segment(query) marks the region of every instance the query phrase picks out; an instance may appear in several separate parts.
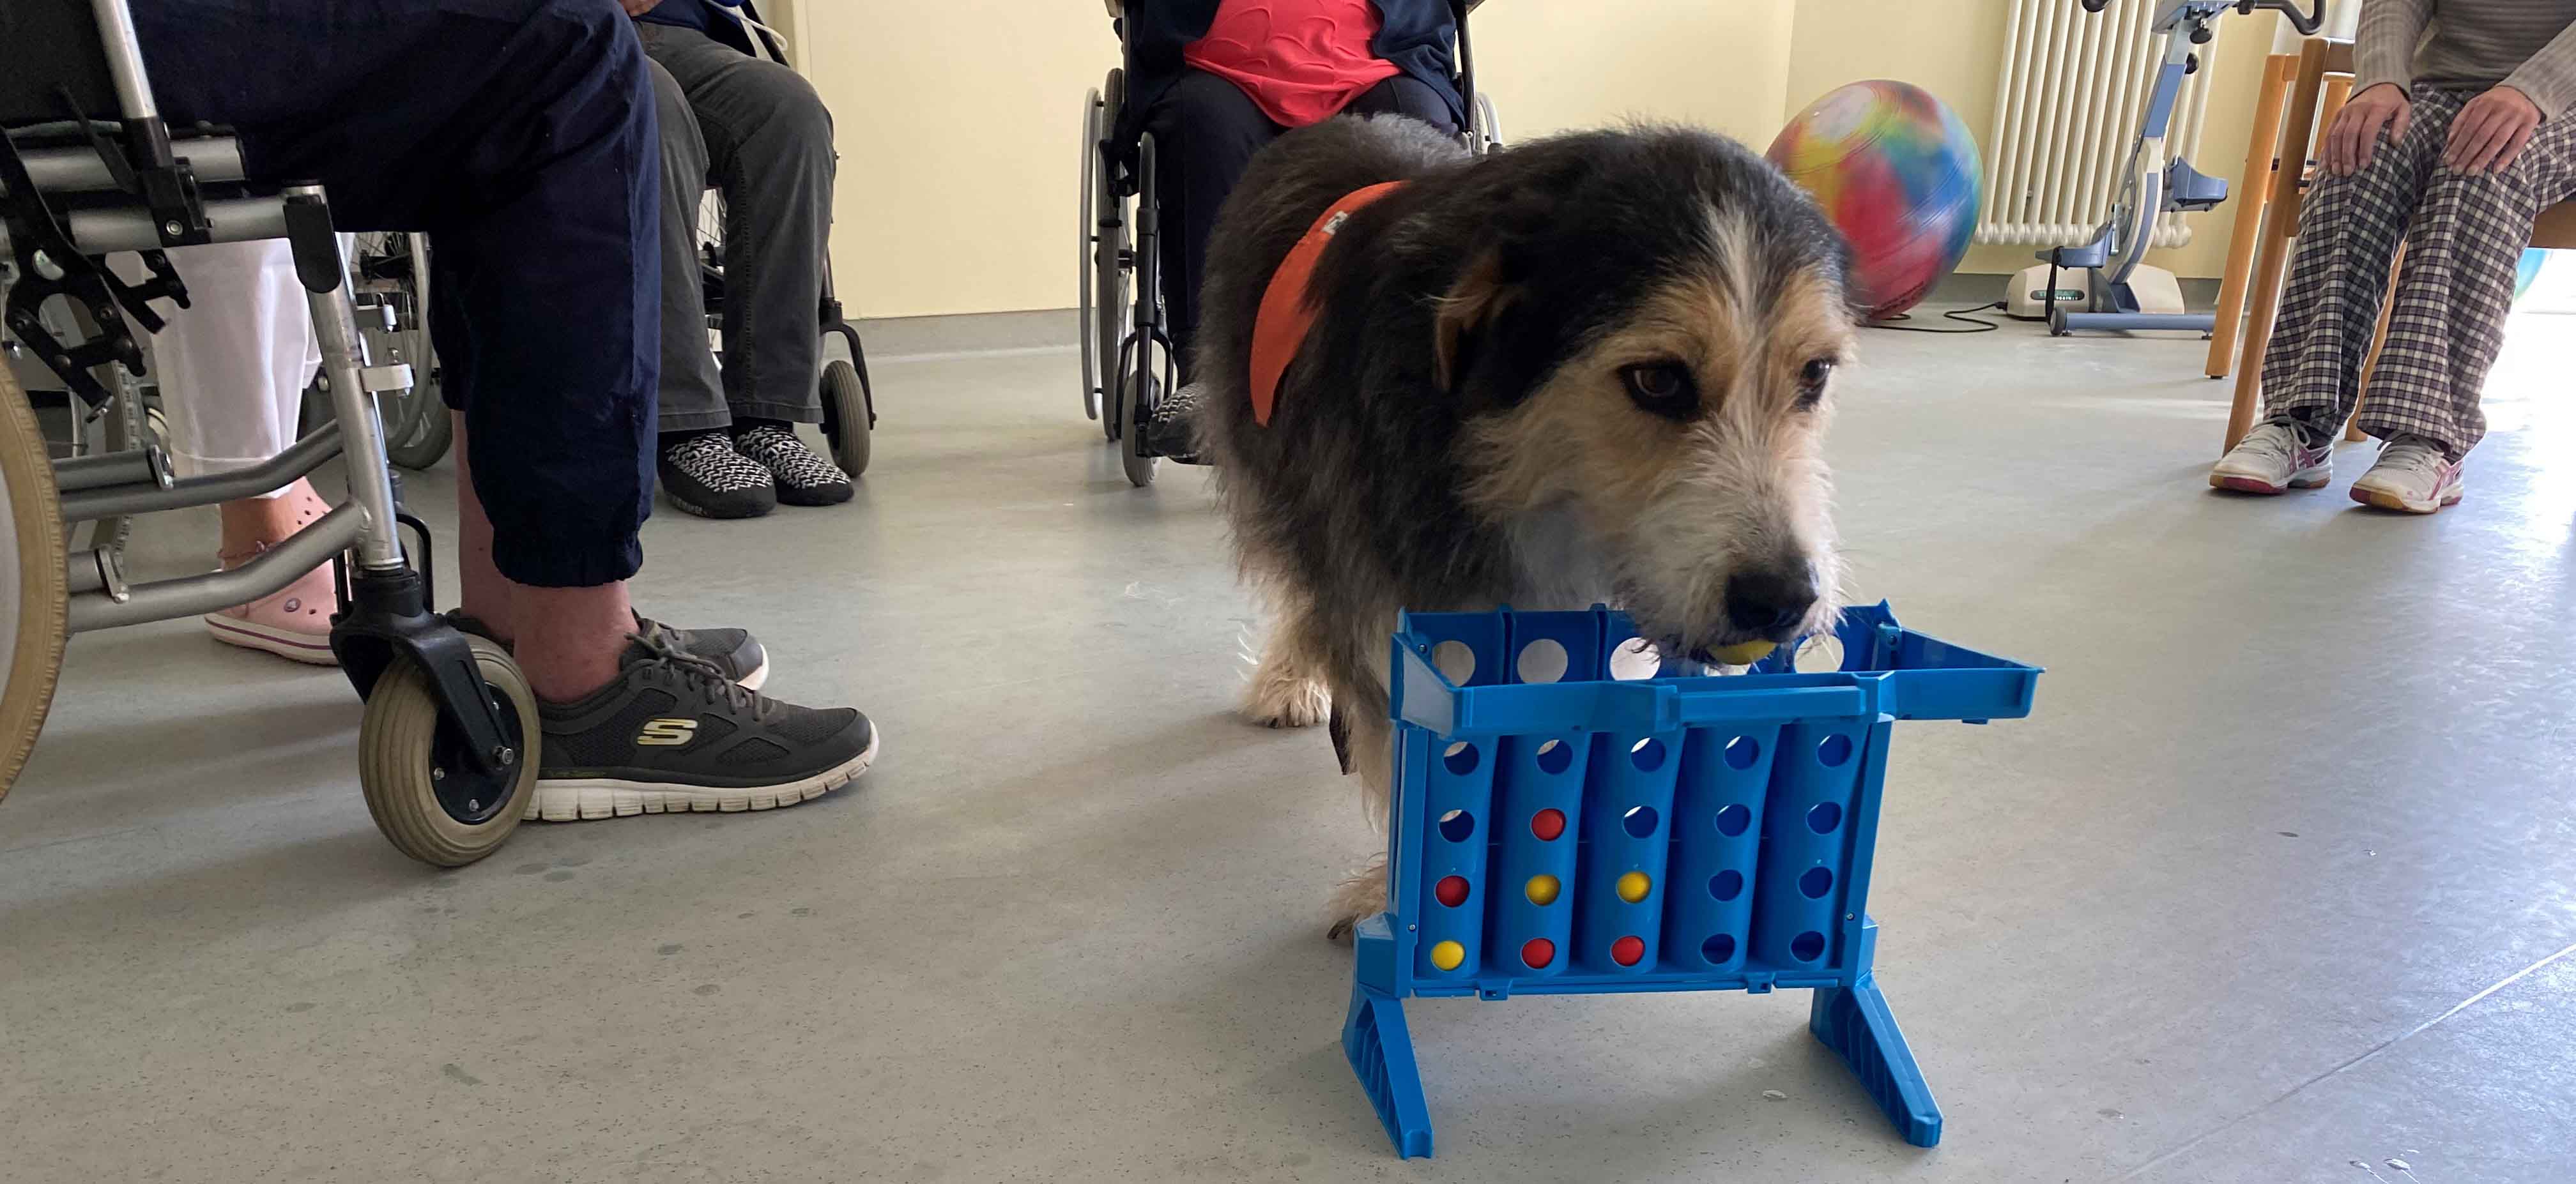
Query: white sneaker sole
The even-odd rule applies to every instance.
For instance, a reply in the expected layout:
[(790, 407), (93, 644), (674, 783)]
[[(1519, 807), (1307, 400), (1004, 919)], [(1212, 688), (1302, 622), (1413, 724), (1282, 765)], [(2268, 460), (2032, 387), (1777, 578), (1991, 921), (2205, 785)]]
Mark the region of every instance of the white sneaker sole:
[(764, 685), (770, 673), (771, 667), (764, 645), (761, 650), (761, 659), (758, 666), (735, 682), (745, 690), (756, 691)]
[(841, 765), (806, 778), (774, 786), (721, 788), (603, 778), (539, 780), (522, 819), (567, 822), (664, 813), (762, 811), (796, 805), (848, 784), (868, 769), (878, 753), (882, 734), (876, 734), (866, 750)]
[(338, 661), (325, 636), (279, 629), (218, 613), (209, 613), (201, 618), (214, 638), (222, 643), (268, 653), (301, 663), (324, 666), (337, 666)]
[(2209, 475), (2209, 484), (2215, 488), (2260, 495), (2277, 495), (2292, 489), (2311, 489), (2323, 487), (2331, 482), (2331, 468), (2326, 465), (2298, 471), (2281, 484), (2274, 484), (2259, 474), (2215, 467)]
[(2355, 502), (2377, 508), (2418, 515), (2429, 515), (2461, 501), (2464, 495), (2464, 482), (2455, 482), (2432, 499), (2411, 499), (2394, 490), (2357, 482), (2350, 488), (2350, 496)]

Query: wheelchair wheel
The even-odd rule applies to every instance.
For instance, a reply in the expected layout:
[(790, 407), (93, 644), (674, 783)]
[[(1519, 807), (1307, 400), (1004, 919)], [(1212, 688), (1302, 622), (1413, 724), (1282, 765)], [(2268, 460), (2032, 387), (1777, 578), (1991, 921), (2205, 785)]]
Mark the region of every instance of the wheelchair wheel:
[[(448, 411), (435, 389), (422, 396), (415, 387), (415, 394), (390, 400), (395, 405), (386, 409), (386, 443), (389, 459), (395, 464), (409, 470), (424, 470), (434, 465), (445, 455), (452, 443), (453, 425)], [(397, 422), (395, 411), (402, 413)]]
[[(1126, 202), (1117, 185), (1114, 165), (1103, 156), (1103, 146), (1115, 127), (1124, 95), (1123, 71), (1112, 70), (1096, 113), (1098, 123), (1085, 158), (1089, 183), (1086, 187), (1092, 292), (1087, 330), (1093, 350), (1093, 372), (1086, 375), (1086, 409), (1116, 395), (1122, 380), (1114, 373), (1132, 317), (1128, 268), (1131, 263), (1130, 219), (1126, 215)], [(1115, 415), (1100, 416), (1105, 434), (1112, 441), (1119, 439)]]
[(531, 808), (538, 767), (537, 745), (541, 736), (535, 696), (511, 658), (495, 644), (475, 636), (469, 639), (486, 685), (504, 704), (500, 722), (517, 759), (498, 774), (480, 774), (461, 752), (455, 730), (446, 724), (429, 673), (411, 658), (398, 658), (383, 674), (365, 704), (360, 733), (360, 781), (369, 810), (385, 837), (402, 852), (431, 865), (453, 867), (473, 863), (497, 850)]
[(1101, 95), (1097, 89), (1085, 92), (1081, 117), (1077, 241), (1078, 248), (1077, 291), (1078, 360), (1085, 417), (1097, 421), (1101, 414), (1102, 364), (1094, 325), (1095, 251), (1096, 175), (1100, 166), (1099, 156)]
[(1154, 482), (1159, 458), (1145, 452), (1145, 427), (1158, 401), (1158, 383), (1146, 359), (1140, 358), (1136, 367), (1125, 378), (1122, 391), (1124, 411), (1119, 439), (1122, 466), (1132, 485), (1141, 488), (1150, 486)]
[(820, 380), (833, 461), (854, 480), (865, 472), (871, 457), (870, 410), (865, 386), (855, 366), (847, 361), (835, 359), (825, 366)]
[(382, 245), (387, 252), (402, 250), (407, 278), (397, 330), (388, 337), (370, 330), (370, 346), (389, 345), (392, 357), (376, 356), (376, 362), (405, 361), (413, 367), (413, 385), (406, 390), (392, 392), (380, 402), (388, 455), (395, 464), (410, 470), (423, 470), (435, 464), (452, 445), (452, 421), (442, 397), (436, 358), (431, 340), (427, 249), (425, 240), (413, 234), (391, 234)]
[(65, 545), (47, 443), (7, 361), (0, 359), (0, 530), (8, 533), (0, 543), (0, 672), (7, 679), (0, 691), (0, 798), (6, 797), (46, 720), (62, 660), (67, 634), (68, 592), (64, 560)]

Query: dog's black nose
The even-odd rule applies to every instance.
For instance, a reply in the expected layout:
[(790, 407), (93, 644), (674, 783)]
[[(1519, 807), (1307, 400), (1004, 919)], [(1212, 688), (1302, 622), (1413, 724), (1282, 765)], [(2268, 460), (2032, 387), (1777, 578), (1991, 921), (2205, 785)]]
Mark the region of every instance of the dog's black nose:
[(1775, 641), (1789, 641), (1789, 631), (1809, 613), (1818, 598), (1812, 579), (1803, 573), (1792, 574), (1770, 568), (1738, 573), (1728, 579), (1724, 605), (1729, 624), (1737, 631)]

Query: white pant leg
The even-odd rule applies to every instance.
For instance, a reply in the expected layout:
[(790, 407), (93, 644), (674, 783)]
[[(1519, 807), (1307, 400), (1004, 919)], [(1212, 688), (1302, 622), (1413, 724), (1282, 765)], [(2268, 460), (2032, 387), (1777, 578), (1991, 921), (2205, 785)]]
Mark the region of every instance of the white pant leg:
[(296, 440), (303, 392), (319, 369), (320, 355), (303, 288), (295, 273), (289, 243), (277, 239), (175, 248), (169, 256), (191, 292), (192, 308), (170, 311), (167, 326), (152, 339), (153, 364), (159, 377), (174, 469), (181, 476), (212, 475), (253, 467), (276, 456)]

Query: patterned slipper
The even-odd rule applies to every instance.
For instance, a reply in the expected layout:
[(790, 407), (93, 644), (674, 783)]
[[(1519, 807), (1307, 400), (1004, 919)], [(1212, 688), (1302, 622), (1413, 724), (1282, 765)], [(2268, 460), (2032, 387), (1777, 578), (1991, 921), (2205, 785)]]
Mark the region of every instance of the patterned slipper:
[(832, 462), (813, 452), (792, 429), (763, 423), (743, 429), (732, 442), (740, 455), (766, 469), (773, 479), (777, 502), (800, 506), (821, 506), (845, 503), (854, 497), (854, 486), (847, 474)]

